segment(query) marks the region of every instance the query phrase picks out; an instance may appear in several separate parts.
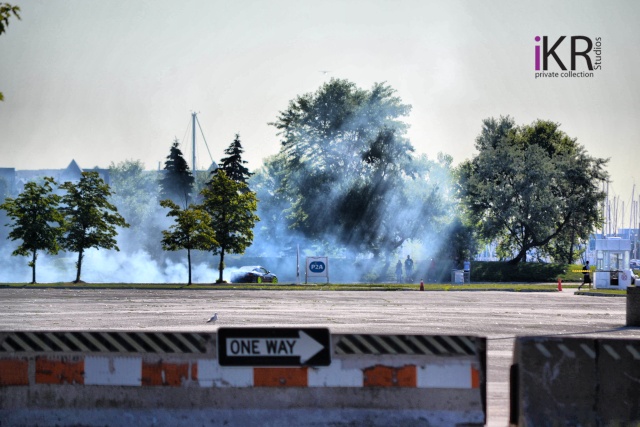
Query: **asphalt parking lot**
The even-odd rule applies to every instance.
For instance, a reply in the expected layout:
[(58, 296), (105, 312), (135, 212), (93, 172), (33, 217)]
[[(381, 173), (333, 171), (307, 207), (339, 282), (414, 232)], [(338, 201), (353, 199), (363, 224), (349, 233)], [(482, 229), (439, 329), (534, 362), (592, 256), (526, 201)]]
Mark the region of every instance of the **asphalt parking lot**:
[[(0, 330), (131, 330), (154, 331), (216, 331), (219, 326), (247, 327), (256, 326), (309, 326), (328, 327), (332, 333), (355, 333), (476, 335), (488, 337), (488, 426), (506, 426), (508, 421), (508, 378), (515, 336), (546, 335), (640, 339), (640, 328), (626, 328), (626, 298), (577, 295), (570, 288), (560, 292), (449, 291), (443, 292), (395, 291), (272, 291), (109, 290), (20, 289), (0, 289)], [(218, 321), (213, 324), (205, 321), (218, 312)]]

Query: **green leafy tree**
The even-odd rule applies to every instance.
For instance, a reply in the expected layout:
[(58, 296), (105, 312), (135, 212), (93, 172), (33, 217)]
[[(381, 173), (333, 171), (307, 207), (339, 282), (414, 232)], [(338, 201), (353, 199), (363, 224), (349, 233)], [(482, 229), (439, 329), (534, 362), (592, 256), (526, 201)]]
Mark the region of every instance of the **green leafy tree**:
[(431, 216), (413, 203), (418, 199), (408, 194), (407, 187), (416, 177), (412, 145), (405, 136), (408, 125), (401, 120), (409, 114), (411, 107), (401, 102), (394, 89), (383, 83), (375, 84), (371, 90), (363, 90), (347, 80), (332, 79), (316, 92), (300, 96), (293, 100), (273, 124), (282, 138), (281, 156), (276, 160), (285, 164), (275, 166), (283, 172), (277, 191), (288, 200), (289, 206), (285, 212), (291, 228), (300, 232), (310, 239), (323, 240), (330, 236), (342, 245), (378, 255), (392, 252), (408, 239), (416, 237), (417, 228), (429, 223)]
[(477, 254), (479, 249), (477, 241), (475, 237), (475, 231), (473, 227), (464, 223), (460, 217), (456, 216), (443, 233), (447, 236), (445, 245), (442, 246), (436, 256), (437, 259), (447, 259), (453, 261), (455, 268), (460, 268), (461, 263), (466, 260), (471, 260)]
[(66, 250), (78, 253), (78, 259), (76, 264), (77, 272), (75, 283), (80, 283), (83, 257), (86, 249), (95, 248), (114, 249), (119, 251), (115, 237), (118, 235), (116, 227), (129, 227), (124, 218), (117, 212), (117, 208), (107, 200), (113, 194), (109, 185), (104, 182), (97, 172), (83, 172), (82, 177), (78, 183), (66, 182), (59, 187), (66, 191), (61, 200), (63, 206), (61, 209), (65, 216), (67, 224), (66, 232), (62, 240), (62, 245)]
[(249, 162), (242, 159), (242, 154), (244, 151), (241, 144), (239, 134), (236, 134), (234, 140), (224, 152), (229, 156), (221, 159), (219, 166), (219, 169), (223, 170), (229, 178), (237, 182), (247, 183), (252, 174), (245, 165)]
[(184, 157), (179, 147), (179, 142), (175, 139), (165, 162), (165, 171), (160, 181), (161, 190), (160, 195), (160, 199), (170, 199), (182, 206), (186, 209), (190, 202), (195, 180)]
[(290, 229), (288, 222), (283, 220), (283, 214), (290, 206), (289, 200), (281, 190), (282, 180), (286, 172), (286, 160), (283, 152), (264, 159), (263, 166), (252, 175), (249, 181), (250, 188), (254, 190), (259, 201), (257, 213), (261, 220), (254, 230), (255, 240), (263, 243), (259, 245), (252, 245), (246, 252), (258, 256), (271, 256), (294, 255), (296, 251), (296, 245), (300, 243), (302, 239), (301, 233)]
[(486, 240), (496, 240), (498, 255), (515, 263), (526, 260), (527, 252), (533, 249), (543, 250), (552, 242), (562, 238), (577, 229), (579, 235), (587, 235), (601, 223), (600, 206), (606, 195), (600, 190), (602, 182), (609, 177), (604, 168), (608, 160), (591, 157), (582, 146), (559, 129), (560, 124), (539, 120), (530, 125), (517, 126), (510, 117), (502, 117), (497, 120), (493, 118), (484, 120), (482, 130), (476, 141), (477, 156), (459, 166), (459, 187), (462, 204), (481, 237)]
[(110, 201), (117, 207), (118, 211), (130, 224), (130, 228), (121, 231), (119, 242), (120, 249), (125, 252), (134, 251), (144, 248), (147, 252), (155, 256), (162, 256), (162, 251), (158, 244), (158, 237), (167, 226), (162, 216), (159, 201), (158, 171), (145, 171), (143, 163), (138, 160), (127, 160), (116, 164), (111, 164), (109, 168), (110, 186), (113, 192)]
[[(9, 18), (12, 16), (20, 20), (21, 18), (19, 14), (20, 10), (19, 6), (13, 6), (8, 3), (0, 3), (0, 35), (4, 33), (9, 24)], [(0, 94), (0, 101), (3, 101), (5, 99), (1, 91)]]
[(170, 209), (167, 216), (175, 218), (175, 223), (167, 230), (162, 231), (163, 235), (162, 244), (163, 249), (173, 251), (187, 249), (188, 273), (188, 284), (192, 285), (191, 262), (191, 250), (198, 250), (207, 251), (219, 244), (215, 238), (215, 231), (211, 227), (211, 218), (207, 212), (192, 205), (187, 209), (183, 210), (176, 204), (172, 201), (167, 199), (160, 202), (161, 206)]
[[(5, 199), (11, 196), (10, 186), (6, 179), (0, 176), (0, 204), (4, 203)], [(0, 251), (5, 242), (5, 238), (8, 238), (8, 232), (6, 227), (0, 227)], [(8, 220), (8, 216), (6, 215), (6, 211), (0, 210), (0, 224), (6, 224)]]
[(16, 199), (8, 198), (0, 205), (0, 209), (5, 210), (8, 217), (12, 219), (13, 223), (9, 225), (12, 229), (8, 237), (12, 240), (19, 240), (23, 242), (12, 252), (13, 256), (32, 256), (29, 265), (32, 269), (32, 283), (36, 283), (36, 264), (38, 251), (45, 251), (51, 254), (57, 254), (61, 248), (59, 242), (64, 230), (64, 217), (58, 208), (61, 197), (53, 193), (53, 188), (56, 184), (53, 178), (47, 177), (42, 185), (30, 181), (25, 185), (24, 189)]
[(218, 268), (219, 272), (218, 282), (223, 282), (224, 256), (228, 253), (242, 254), (253, 241), (253, 229), (259, 218), (255, 213), (257, 209), (257, 199), (255, 193), (247, 190), (247, 185), (241, 182), (237, 182), (227, 177), (224, 171), (219, 171), (212, 178), (209, 184), (202, 192), (203, 200), (202, 207), (211, 217), (211, 227), (215, 232), (215, 239), (218, 243), (212, 249), (213, 255), (221, 255)]

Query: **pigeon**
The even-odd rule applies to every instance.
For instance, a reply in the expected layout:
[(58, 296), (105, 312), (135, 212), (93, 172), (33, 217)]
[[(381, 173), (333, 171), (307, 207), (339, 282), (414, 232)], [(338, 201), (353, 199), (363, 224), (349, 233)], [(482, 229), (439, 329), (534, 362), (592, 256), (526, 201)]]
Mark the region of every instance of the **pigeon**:
[(217, 313), (215, 313), (208, 321), (207, 319), (207, 323), (214, 322), (217, 320)]

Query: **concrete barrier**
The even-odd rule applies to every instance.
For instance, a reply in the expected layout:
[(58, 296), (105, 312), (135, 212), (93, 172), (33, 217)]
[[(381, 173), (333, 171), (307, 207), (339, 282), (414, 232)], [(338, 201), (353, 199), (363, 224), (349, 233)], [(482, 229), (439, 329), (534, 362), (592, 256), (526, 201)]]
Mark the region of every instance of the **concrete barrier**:
[(626, 326), (640, 327), (640, 286), (633, 286), (627, 287), (626, 306)]
[(510, 424), (522, 426), (555, 425), (611, 426), (616, 425), (640, 425), (640, 340), (543, 337), (521, 337), (516, 339), (510, 384), (511, 392)]
[(204, 333), (142, 332), (63, 332), (0, 332), (0, 418), (10, 425), (118, 425), (134, 423), (161, 425), (190, 425), (194, 422), (227, 426), (271, 423), (275, 425), (313, 425), (350, 422), (372, 425), (483, 425), (486, 419), (486, 339), (472, 336), (388, 335), (351, 334), (331, 335), (331, 363), (327, 366), (222, 366), (218, 363), (217, 334)]

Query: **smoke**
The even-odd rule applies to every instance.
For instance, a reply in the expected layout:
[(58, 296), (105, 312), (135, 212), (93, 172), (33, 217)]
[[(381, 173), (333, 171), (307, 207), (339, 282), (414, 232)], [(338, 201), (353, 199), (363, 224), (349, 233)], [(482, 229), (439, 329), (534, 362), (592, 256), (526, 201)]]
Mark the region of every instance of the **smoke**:
[(429, 160), (426, 155), (415, 155), (411, 144), (405, 137), (407, 125), (400, 120), (410, 111), (410, 106), (402, 104), (386, 84), (376, 85), (369, 91), (364, 91), (344, 80), (333, 80), (314, 93), (304, 95), (295, 100), (274, 125), (280, 130), (283, 139), (280, 153), (265, 160), (263, 167), (250, 179), (250, 187), (259, 195), (258, 215), (263, 219), (257, 228), (252, 253), (265, 254), (280, 252), (290, 256), (298, 243), (306, 255), (328, 255), (335, 258), (351, 260), (357, 276), (386, 280), (390, 263), (409, 255), (426, 261), (439, 255), (448, 244), (448, 227), (456, 215), (455, 205), (451, 182), (451, 156), (439, 155), (437, 160)]
[[(357, 89), (357, 97), (367, 97), (372, 101), (344, 114), (339, 108), (350, 108), (349, 103), (341, 104), (329, 96), (318, 101), (318, 115), (296, 130), (294, 144), (283, 144), (281, 152), (266, 159), (263, 166), (249, 181), (249, 188), (257, 193), (259, 221), (254, 230), (254, 240), (244, 256), (226, 254), (224, 279), (229, 281), (237, 267), (245, 265), (261, 265), (277, 274), (280, 282), (294, 282), (298, 269), (304, 279), (304, 259), (308, 256), (329, 256), (330, 281), (334, 283), (376, 280), (394, 280), (393, 267), (398, 260), (410, 255), (416, 262), (416, 271), (441, 254), (450, 244), (448, 229), (456, 215), (451, 179), (452, 157), (441, 154), (433, 161), (425, 155), (414, 155), (411, 143), (404, 137), (407, 125), (397, 119), (408, 114), (411, 106), (403, 105), (388, 86), (376, 84), (370, 92)], [(136, 160), (111, 167), (111, 186), (115, 193), (112, 201), (132, 227), (120, 230), (117, 239), (121, 251), (88, 250), (83, 261), (81, 280), (96, 283), (186, 283), (188, 277), (186, 251), (166, 252), (161, 248), (162, 231), (170, 227), (172, 220), (159, 205), (158, 172), (143, 172), (143, 165)], [(64, 253), (55, 257), (40, 253), (37, 263), (37, 281), (42, 282), (67, 282), (75, 278), (76, 254)], [(0, 282), (27, 282), (32, 279), (27, 257), (11, 257), (12, 243), (0, 243)], [(192, 252), (192, 282), (197, 283), (216, 283), (219, 258), (210, 253)], [(315, 122), (332, 123), (328, 134), (305, 126)], [(324, 86), (318, 93), (309, 95), (307, 100), (326, 95)], [(339, 87), (344, 81), (331, 82)]]

